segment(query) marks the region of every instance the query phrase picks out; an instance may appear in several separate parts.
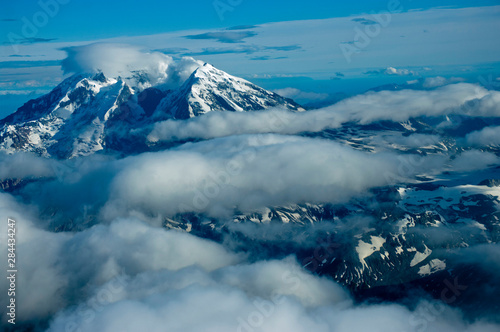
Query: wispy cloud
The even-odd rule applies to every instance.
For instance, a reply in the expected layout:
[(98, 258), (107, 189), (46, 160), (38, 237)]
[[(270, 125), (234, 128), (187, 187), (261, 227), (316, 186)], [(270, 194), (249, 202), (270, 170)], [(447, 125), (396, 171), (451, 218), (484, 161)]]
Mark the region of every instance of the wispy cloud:
[(325, 93), (305, 92), (301, 90), (294, 88), (282, 88), (284, 89), (280, 89), (274, 90), (274, 92), (282, 96), (296, 100), (300, 102), (305, 100), (306, 101), (314, 101), (327, 99), (329, 95)]
[[(203, 48), (202, 51), (196, 52), (190, 52), (188, 51), (176, 53), (187, 56), (194, 56), (226, 54), (253, 54), (259, 52), (269, 52), (273, 51), (284, 52), (289, 52), (303, 49), (298, 45), (271, 46), (250, 45), (244, 44), (246, 45), (238, 45), (234, 47), (211, 47)], [(158, 51), (168, 54), (169, 49), (162, 49)]]
[(363, 25), (373, 25), (380, 24), (375, 21), (369, 19), (363, 18), (354, 18), (356, 19), (352, 19), (352, 21), (359, 23)]
[(258, 27), (257, 25), (237, 25), (239, 26), (235, 26), (225, 29), (228, 30), (243, 30), (254, 29)]
[(257, 61), (263, 61), (274, 60), (285, 59), (289, 57), (280, 57), (262, 56), (258, 56), (256, 57), (251, 57), (250, 60)]
[[(57, 40), (57, 38), (42, 38), (38, 37), (26, 38), (22, 37), (24, 38), (18, 38), (12, 42), (16, 43), (14, 44), (21, 44), (25, 45), (41, 43), (46, 43)], [(5, 45), (9, 45), (13, 43), (11, 42), (4, 42)]]
[(428, 88), (432, 88), (442, 86), (453, 83), (461, 82), (465, 81), (465, 79), (458, 77), (445, 78), (445, 77), (438, 76), (436, 77), (427, 77), (423, 83), (423, 87)]
[(33, 57), (30, 55), (25, 55), (15, 54), (11, 54), (13, 55), (9, 55), (9, 57), (16, 57), (20, 58)]
[(240, 43), (245, 41), (243, 40), (252, 37), (257, 36), (257, 33), (253, 31), (220, 31), (216, 32), (209, 32), (201, 34), (193, 35), (188, 35), (184, 38), (191, 39), (210, 39), (215, 40), (222, 43)]
[(0, 90), (0, 95), (5, 95), (3, 96), (10, 95), (27, 95), (44, 94), (50, 92), (50, 90)]

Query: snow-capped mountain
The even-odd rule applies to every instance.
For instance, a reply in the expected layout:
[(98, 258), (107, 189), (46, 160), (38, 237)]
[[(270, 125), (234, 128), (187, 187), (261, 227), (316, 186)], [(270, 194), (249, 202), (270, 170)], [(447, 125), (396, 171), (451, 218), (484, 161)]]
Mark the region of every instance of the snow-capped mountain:
[(106, 122), (118, 112), (122, 103), (130, 98), (133, 92), (131, 88), (121, 79), (106, 78), (103, 74), (91, 75), (75, 75), (65, 80), (50, 93), (37, 99), (28, 102), (11, 115), (1, 121), (0, 140), (0, 146), (6, 151), (19, 150), (28, 151), (45, 156), (56, 156), (62, 158), (68, 158), (80, 155), (87, 155), (103, 149)]
[(183, 85), (181, 88), (168, 94), (160, 103), (155, 113), (159, 116), (166, 113), (177, 119), (185, 119), (201, 115), (211, 111), (233, 111), (237, 112), (261, 110), (271, 107), (281, 106), (291, 110), (303, 110), (300, 106), (291, 100), (280, 96), (257, 86), (243, 79), (228, 74), (214, 67), (209, 64), (205, 64), (197, 69)]
[[(102, 150), (127, 151), (144, 149), (146, 143), (136, 137), (131, 142), (129, 132), (166, 119), (184, 119), (200, 115), (213, 111), (230, 111), (235, 112), (263, 110), (267, 108), (278, 106), (294, 111), (304, 110), (291, 100), (265, 90), (243, 79), (232, 76), (205, 63), (194, 71), (191, 75), (179, 88), (172, 90), (164, 90), (160, 85), (142, 89), (134, 85), (132, 80), (105, 77), (102, 73), (97, 74), (79, 75), (69, 77), (48, 94), (28, 102), (11, 115), (0, 121), (0, 149), (8, 151), (29, 151), (47, 157), (68, 158), (89, 155)], [(143, 81), (148, 78), (141, 77), (141, 86), (145, 86)]]

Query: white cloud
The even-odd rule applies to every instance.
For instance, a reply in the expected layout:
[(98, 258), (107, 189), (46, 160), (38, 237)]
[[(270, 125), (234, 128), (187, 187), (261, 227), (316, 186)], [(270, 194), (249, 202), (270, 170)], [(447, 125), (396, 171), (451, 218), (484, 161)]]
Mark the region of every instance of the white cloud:
[(441, 136), (436, 135), (420, 134), (416, 133), (408, 136), (396, 135), (384, 135), (380, 138), (376, 138), (376, 140), (384, 140), (389, 143), (392, 144), (400, 145), (404, 147), (411, 148), (421, 148), (433, 146), (439, 144), (442, 140)]
[(433, 88), (450, 84), (465, 81), (465, 79), (459, 77), (455, 77), (447, 78), (440, 76), (436, 76), (438, 77), (430, 77), (426, 78), (423, 84), (423, 87), (428, 88)]
[(50, 90), (1, 90), (0, 93), (0, 95), (21, 95), (40, 94), (44, 94), (50, 92)]
[(460, 114), (478, 116), (500, 116), (500, 107), (498, 101), (500, 97), (500, 92), (487, 90), (477, 85), (461, 83), (441, 87), (431, 91), (413, 90), (371, 92), (343, 100), (325, 109), (341, 114), (346, 118), (365, 124), (382, 120), (405, 121), (412, 117), (425, 116), (436, 116), (450, 114)]
[[(114, 77), (131, 78), (135, 73), (139, 72), (147, 75), (149, 82), (153, 85), (163, 84), (166, 89), (178, 86), (186, 80), (193, 71), (204, 63), (187, 57), (177, 62), (174, 61), (170, 56), (157, 52), (145, 52), (136, 46), (122, 44), (102, 43), (89, 44), (91, 45), (69, 47), (64, 49), (68, 56), (62, 62), (62, 68), (65, 73), (91, 73), (101, 71), (108, 77)], [(145, 86), (139, 81), (137, 84), (141, 87), (147, 87), (150, 85)]]
[(305, 92), (295, 88), (282, 88), (284, 89), (279, 89), (272, 91), (284, 97), (293, 99), (299, 101), (299, 100), (304, 101), (308, 101), (323, 100), (327, 98), (328, 98), (328, 94), (324, 93)]
[[(19, 272), (17, 282), (18, 287), (16, 294), (18, 321), (41, 320), (72, 304), (80, 298), (86, 296), (97, 287), (123, 274), (134, 276), (147, 271), (172, 270), (181, 270), (188, 267), (196, 267), (203, 271), (213, 271), (225, 266), (234, 264), (241, 260), (240, 256), (229, 252), (216, 243), (186, 234), (152, 227), (137, 220), (117, 220), (108, 225), (99, 225), (78, 233), (50, 232), (40, 228), (42, 222), (36, 218), (36, 209), (19, 204), (7, 194), (0, 193), (0, 216), (6, 220), (7, 216), (16, 220), (16, 253), (19, 253), (17, 265)], [(3, 244), (7, 243), (7, 226), (5, 221), (0, 228), (2, 232), (1, 239)], [(4, 277), (0, 283), (0, 290), (6, 295), (8, 284)], [(1, 306), (7, 305), (8, 298), (4, 295), (0, 301)], [(7, 270), (7, 260), (3, 260), (0, 264), (3, 270)]]
[(320, 131), (326, 128), (332, 128), (339, 127), (345, 119), (341, 115), (334, 112), (322, 111), (311, 111), (299, 113), (293, 113), (285, 110), (277, 109), (271, 109), (261, 112), (211, 112), (203, 116), (181, 121), (169, 120), (156, 124), (147, 138), (153, 142), (160, 141), (181, 140), (189, 138), (211, 138), (242, 134), (269, 133), (294, 134), (306, 131)]
[(466, 140), (467, 144), (474, 146), (500, 146), (500, 126), (490, 126), (492, 127), (487, 127), (479, 131), (475, 131), (471, 133), (466, 136)]
[(451, 165), (454, 170), (459, 172), (462, 171), (468, 171), (484, 169), (490, 166), (500, 164), (500, 157), (498, 157), (494, 154), (489, 152), (485, 152), (476, 150), (471, 150), (469, 151), (464, 151), (451, 162)]
[(193, 144), (186, 144), (179, 149), (151, 154), (145, 154), (125, 160), (123, 169), (114, 179), (111, 189), (111, 198), (104, 210), (106, 218), (113, 218), (124, 213), (142, 212), (151, 215), (173, 215), (180, 212), (196, 211), (218, 216), (232, 215), (234, 209), (249, 211), (264, 207), (304, 202), (342, 202), (364, 192), (371, 187), (385, 185), (396, 179), (407, 179), (428, 167), (432, 169), (442, 162), (441, 157), (429, 157), (423, 166), (405, 168), (409, 162), (404, 157), (389, 153), (369, 153), (358, 151), (335, 142), (325, 140), (275, 135), (244, 135), (217, 139)]
[(5, 154), (4, 152), (0, 152), (0, 180), (5, 179), (21, 179), (43, 177), (50, 177), (55, 175), (54, 171), (57, 164), (57, 162), (36, 156), (29, 153), (16, 153), (12, 155)]
[(386, 75), (408, 76), (418, 75), (418, 73), (417, 72), (406, 69), (403, 68), (399, 69), (392, 67), (387, 67), (382, 73)]
[(399, 76), (414, 76), (418, 75), (418, 72), (412, 71), (408, 69), (402, 68), (398, 69), (393, 67), (387, 67), (387, 68), (376, 70), (370, 70), (363, 73), (366, 75), (378, 75)]

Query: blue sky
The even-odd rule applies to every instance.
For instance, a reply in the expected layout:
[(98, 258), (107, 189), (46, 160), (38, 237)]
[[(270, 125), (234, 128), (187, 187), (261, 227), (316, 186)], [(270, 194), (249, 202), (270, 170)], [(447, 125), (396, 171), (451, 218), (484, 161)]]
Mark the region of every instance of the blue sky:
[[(143, 0), (139, 1), (127, 0), (85, 0), (61, 0), (60, 11), (40, 32), (40, 38), (55, 39), (63, 41), (74, 41), (107, 38), (125, 35), (133, 36), (192, 29), (224, 28), (233, 25), (258, 24), (272, 22), (339, 17), (354, 15), (385, 9), (391, 0), (363, 0), (351, 1), (317, 0), (300, 1), (288, 0), (218, 0), (174, 1)], [(41, 8), (37, 0), (23, 0), (19, 1), (2, 1), (0, 5), (0, 19), (13, 21), (2, 21), (2, 31), (20, 31), (23, 25), (22, 17), (31, 19)], [(460, 7), (498, 5), (499, 0), (400, 0), (405, 10), (426, 9), (438, 6)], [(2, 33), (2, 43), (8, 41), (6, 33)], [(40, 0), (48, 4), (52, 0)]]
[[(114, 1), (41, 0), (37, 1), (3, 1), (0, 5), (0, 105), (0, 117), (13, 111), (27, 100), (47, 92), (65, 77), (59, 63), (67, 54), (61, 49), (99, 42), (123, 43), (139, 46), (147, 52), (158, 51), (175, 57), (190, 56), (209, 62), (230, 73), (250, 80), (268, 89), (296, 89), (301, 91), (289, 97), (310, 99), (333, 98), (338, 94), (354, 94), (382, 84), (410, 82), (428, 77), (442, 76), (448, 79), (474, 81), (483, 80), (496, 82), (500, 69), (500, 1), (487, 0), (437, 1), (420, 0), (308, 1), (221, 0), (187, 1)], [(386, 25), (375, 17), (392, 7), (397, 8)], [(359, 35), (369, 33), (373, 30), (366, 43)]]

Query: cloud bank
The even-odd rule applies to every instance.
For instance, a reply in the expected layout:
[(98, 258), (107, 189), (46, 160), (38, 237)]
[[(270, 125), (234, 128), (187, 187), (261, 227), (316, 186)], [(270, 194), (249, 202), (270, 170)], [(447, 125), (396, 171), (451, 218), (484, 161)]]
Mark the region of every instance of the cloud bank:
[(48, 159), (40, 158), (28, 153), (17, 153), (13, 155), (8, 155), (4, 152), (0, 152), (0, 179), (25, 179), (43, 177), (50, 177), (55, 176), (54, 168), (57, 163)]
[(466, 136), (466, 140), (467, 144), (474, 146), (500, 146), (500, 126), (492, 126), (491, 127), (487, 127), (479, 131), (475, 131), (471, 133)]
[(230, 216), (234, 210), (249, 211), (265, 207), (305, 202), (344, 202), (372, 187), (386, 185), (395, 181), (409, 181), (415, 173), (433, 169), (442, 162), (442, 157), (428, 157), (419, 169), (406, 167), (409, 163), (407, 158), (390, 153), (369, 154), (326, 140), (276, 135), (242, 135), (185, 145), (177, 149), (153, 154), (147, 154), (125, 160), (124, 166), (112, 183), (110, 201), (105, 208), (105, 215), (115, 217), (121, 211), (146, 211), (171, 215), (181, 212), (197, 211), (216, 216)]
[(204, 139), (241, 134), (265, 133), (294, 134), (305, 132), (318, 132), (328, 128), (339, 128), (343, 123), (352, 122), (367, 124), (384, 120), (402, 122), (419, 116), (440, 116), (454, 114), (480, 117), (485, 116), (500, 117), (500, 92), (486, 89), (477, 85), (462, 83), (440, 87), (434, 90), (409, 90), (370, 92), (343, 100), (326, 108), (298, 113), (293, 113), (278, 109), (268, 110), (264, 112), (220, 113), (212, 112), (202, 117), (198, 117), (182, 121), (169, 120), (156, 124), (148, 137), (150, 141), (169, 141), (199, 138)]

